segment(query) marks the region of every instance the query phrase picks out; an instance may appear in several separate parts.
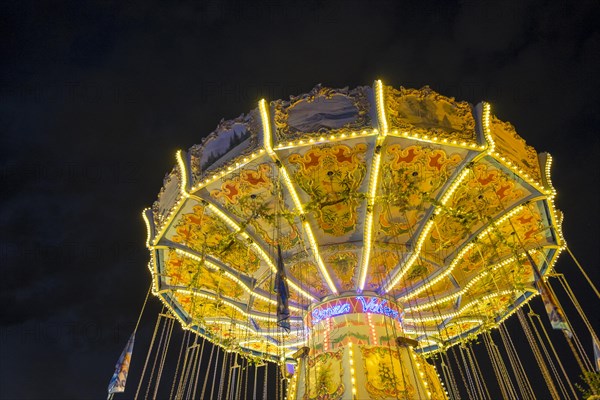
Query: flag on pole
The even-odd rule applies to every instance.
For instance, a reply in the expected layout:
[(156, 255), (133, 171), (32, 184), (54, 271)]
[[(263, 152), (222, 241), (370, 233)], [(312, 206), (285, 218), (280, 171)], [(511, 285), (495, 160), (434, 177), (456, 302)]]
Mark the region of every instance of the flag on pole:
[(547, 288), (545, 283), (540, 281), (538, 285), (543, 302), (551, 324), (552, 328), (556, 330), (562, 330), (570, 337), (572, 337), (572, 333), (562, 310), (558, 305), (554, 298)]
[(572, 332), (568, 324), (563, 311), (558, 304), (558, 302), (550, 291), (543, 279), (539, 270), (535, 262), (528, 251), (525, 252), (533, 270), (535, 279), (535, 282), (540, 294), (550, 321), (552, 328), (556, 330), (563, 330), (568, 336), (570, 339), (572, 336)]
[(249, 318), (251, 323), (253, 327), (256, 331), (260, 331), (261, 328), (260, 327), (257, 323), (253, 318)]
[(133, 332), (126, 345), (117, 362), (116, 366), (115, 371), (109, 383), (108, 387), (108, 391), (109, 395), (115, 393), (120, 393), (124, 392), (131, 359), (134, 344), (135, 336), (135, 332)]
[(290, 333), (290, 325), (289, 316), (290, 316), (288, 303), (289, 293), (284, 269), (284, 265), (280, 245), (278, 245), (278, 249), (277, 272), (276, 276), (275, 289), (277, 292), (277, 323), (279, 327), (283, 328), (286, 332)]

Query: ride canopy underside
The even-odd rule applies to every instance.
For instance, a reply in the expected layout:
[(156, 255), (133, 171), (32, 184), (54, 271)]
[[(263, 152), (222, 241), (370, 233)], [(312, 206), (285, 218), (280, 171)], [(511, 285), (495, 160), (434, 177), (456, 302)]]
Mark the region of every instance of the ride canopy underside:
[[(153, 291), (185, 327), (228, 349), (268, 359), (287, 358), (308, 344), (309, 330), (321, 320), (344, 315), (362, 321), (393, 319), (399, 334), (418, 341), (420, 352), (432, 352), (496, 326), (538, 292), (534, 283), (548, 274), (564, 245), (560, 229), (562, 216), (553, 205), (554, 191), (549, 176), (551, 160), (549, 154), (538, 154), (518, 136), (513, 126), (494, 117), (487, 102), (472, 105), (445, 97), (426, 87), (418, 90), (388, 87), (377, 81), (373, 88), (333, 89), (317, 86), (311, 92), (285, 100), (261, 101), (256, 109), (233, 120), (224, 121), (198, 145), (177, 154), (177, 166), (166, 176), (157, 201), (143, 213), (147, 224)], [(277, 244), (281, 247), (290, 295), (289, 301), (291, 332), (286, 332), (277, 326), (277, 295), (274, 290), (277, 267)], [(360, 343), (382, 343), (383, 329), (377, 328)], [(344, 337), (328, 337), (330, 341), (344, 342)]]

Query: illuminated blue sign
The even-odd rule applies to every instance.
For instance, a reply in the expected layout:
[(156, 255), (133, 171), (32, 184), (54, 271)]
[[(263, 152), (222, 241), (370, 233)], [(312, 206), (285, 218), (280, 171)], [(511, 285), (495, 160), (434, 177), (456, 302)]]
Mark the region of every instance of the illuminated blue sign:
[(323, 308), (315, 308), (312, 312), (312, 322), (316, 323), (324, 319), (340, 315), (349, 313), (351, 308), (349, 303), (344, 303), (342, 304), (338, 304), (331, 306)]
[(363, 307), (363, 312), (381, 314), (388, 316), (394, 319), (399, 319), (399, 311), (393, 309), (388, 306), (386, 306), (387, 300), (383, 299), (381, 300), (374, 297), (371, 297), (368, 303), (363, 296), (357, 296), (357, 298), (361, 303)]
[(355, 313), (367, 313), (380, 314), (401, 321), (402, 316), (396, 305), (392, 303), (388, 304), (388, 300), (375, 297), (356, 296), (355, 298), (349, 298), (335, 299), (325, 303), (313, 309), (311, 313), (312, 323), (317, 323), (325, 319), (341, 315)]

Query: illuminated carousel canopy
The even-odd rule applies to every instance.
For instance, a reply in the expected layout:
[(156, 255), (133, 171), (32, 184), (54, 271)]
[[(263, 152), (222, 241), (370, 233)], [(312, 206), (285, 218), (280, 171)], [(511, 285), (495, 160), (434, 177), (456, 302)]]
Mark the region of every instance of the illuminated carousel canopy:
[[(373, 88), (333, 89), (317, 86), (311, 92), (284, 100), (260, 101), (257, 108), (233, 120), (224, 121), (198, 145), (177, 153), (177, 164), (166, 177), (157, 201), (143, 213), (148, 229), (147, 246), (152, 254), (149, 268), (153, 278), (153, 291), (185, 327), (228, 349), (268, 359), (290, 358), (293, 353), (307, 345), (313, 325), (326, 318), (364, 314), (369, 318), (391, 318), (400, 335), (418, 342), (421, 353), (435, 351), (496, 326), (537, 293), (534, 283), (550, 271), (564, 244), (560, 230), (560, 215), (552, 204), (555, 193), (550, 180), (550, 155), (539, 154), (518, 135), (513, 126), (494, 117), (487, 102), (475, 106), (440, 95), (427, 87), (417, 90), (385, 86), (377, 80)], [(274, 291), (278, 243), (281, 247), (290, 294), (289, 303), (291, 330), (289, 334), (277, 326), (277, 295)], [(367, 343), (381, 342), (383, 334), (376, 328), (365, 333)]]

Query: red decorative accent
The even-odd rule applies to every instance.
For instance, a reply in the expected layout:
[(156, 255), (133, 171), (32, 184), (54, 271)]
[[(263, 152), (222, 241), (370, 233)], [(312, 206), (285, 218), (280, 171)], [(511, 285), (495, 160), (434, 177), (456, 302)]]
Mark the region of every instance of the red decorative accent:
[(408, 155), (404, 156), (402, 155), (406, 153), (404, 152), (398, 152), (398, 158), (396, 159), (396, 163), (402, 163), (400, 162), (410, 163), (418, 156), (416, 148), (407, 148), (406, 154)]
[(244, 171), (243, 175), (243, 179), (245, 180), (253, 186), (257, 186), (260, 184), (267, 184), (266, 180), (262, 174), (254, 172), (255, 171)]
[(509, 185), (503, 185), (496, 192), (500, 199), (504, 199), (507, 195), (507, 193), (511, 188), (511, 186)]
[[(347, 148), (343, 148), (339, 147), (338, 150), (333, 153), (339, 163), (347, 162), (348, 163), (352, 163), (352, 154), (350, 153), (349, 152)], [(345, 155), (349, 153), (349, 155)]]
[(444, 164), (440, 162), (441, 157), (442, 159), (442, 154), (438, 153), (431, 157), (430, 158), (429, 165), (432, 167), (436, 168), (439, 172), (443, 168)]
[(483, 176), (477, 179), (478, 182), (484, 186), (495, 180), (496, 176), (497, 175), (495, 171), (491, 171), (486, 177), (483, 177)]

